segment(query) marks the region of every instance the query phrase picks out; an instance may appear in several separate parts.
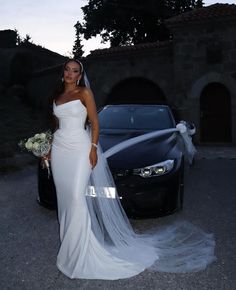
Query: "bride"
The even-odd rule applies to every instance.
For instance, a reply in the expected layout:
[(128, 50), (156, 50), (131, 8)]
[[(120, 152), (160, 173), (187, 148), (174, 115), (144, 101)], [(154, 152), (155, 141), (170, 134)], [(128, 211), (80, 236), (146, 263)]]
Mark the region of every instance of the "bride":
[[(119, 200), (113, 180), (107, 164), (105, 156), (98, 145), (99, 127), (97, 112), (93, 94), (89, 87), (82, 63), (74, 59), (69, 59), (64, 66), (61, 90), (54, 96), (53, 105), (53, 113), (57, 124), (53, 139), (51, 152), (47, 157), (51, 162), (52, 171), (57, 193), (58, 207), (58, 218), (60, 226), (60, 237), (61, 243), (57, 258), (57, 268), (70, 278), (103, 279), (112, 280), (131, 277), (147, 269), (158, 271), (175, 272), (185, 272), (202, 270), (215, 259), (214, 254), (214, 241), (212, 235), (206, 234), (200, 229), (187, 222), (177, 222), (164, 229), (155, 229), (144, 234), (136, 234), (133, 230)], [(91, 125), (91, 131), (85, 125), (88, 117)]]

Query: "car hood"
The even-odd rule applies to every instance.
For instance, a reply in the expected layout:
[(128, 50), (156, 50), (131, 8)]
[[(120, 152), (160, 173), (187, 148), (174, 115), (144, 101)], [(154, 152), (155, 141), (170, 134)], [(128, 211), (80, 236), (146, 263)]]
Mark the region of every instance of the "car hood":
[[(110, 167), (120, 169), (124, 168), (128, 169), (145, 167), (146, 166), (155, 164), (169, 158), (176, 158), (177, 133), (170, 133), (162, 136), (156, 137), (139, 143), (131, 146), (113, 155), (108, 158), (108, 162)], [(100, 143), (104, 152), (110, 148), (121, 142), (126, 140), (148, 132), (128, 133), (108, 133), (102, 132), (100, 135)]]

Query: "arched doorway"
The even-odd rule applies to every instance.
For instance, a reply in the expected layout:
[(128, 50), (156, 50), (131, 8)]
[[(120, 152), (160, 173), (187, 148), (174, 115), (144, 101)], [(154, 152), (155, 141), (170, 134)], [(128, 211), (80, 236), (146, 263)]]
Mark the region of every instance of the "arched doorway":
[(219, 83), (209, 83), (203, 90), (200, 97), (200, 128), (201, 142), (205, 142), (226, 143), (232, 142), (231, 117), (231, 97), (229, 92), (227, 88), (223, 85)]
[(107, 101), (106, 99), (106, 104), (121, 104), (121, 103), (125, 104), (129, 103), (138, 104), (149, 104), (166, 103), (166, 99), (164, 94), (162, 90), (155, 83), (144, 78), (130, 78), (122, 81), (115, 85), (108, 96)]

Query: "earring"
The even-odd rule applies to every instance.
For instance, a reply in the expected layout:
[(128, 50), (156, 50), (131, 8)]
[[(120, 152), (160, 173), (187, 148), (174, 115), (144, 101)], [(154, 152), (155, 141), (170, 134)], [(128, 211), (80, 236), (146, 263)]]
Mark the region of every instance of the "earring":
[(77, 83), (77, 87), (79, 85), (80, 81), (78, 78)]
[(63, 84), (64, 81), (64, 78), (62, 76), (61, 80)]

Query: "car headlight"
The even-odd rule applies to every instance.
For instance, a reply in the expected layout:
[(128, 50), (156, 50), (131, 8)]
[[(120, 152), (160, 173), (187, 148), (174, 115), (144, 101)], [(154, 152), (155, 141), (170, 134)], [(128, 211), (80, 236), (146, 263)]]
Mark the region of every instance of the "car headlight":
[(165, 160), (165, 161), (149, 166), (142, 168), (134, 169), (133, 172), (134, 175), (140, 175), (140, 176), (145, 178), (157, 176), (163, 175), (169, 172), (173, 169), (174, 165), (174, 160)]

